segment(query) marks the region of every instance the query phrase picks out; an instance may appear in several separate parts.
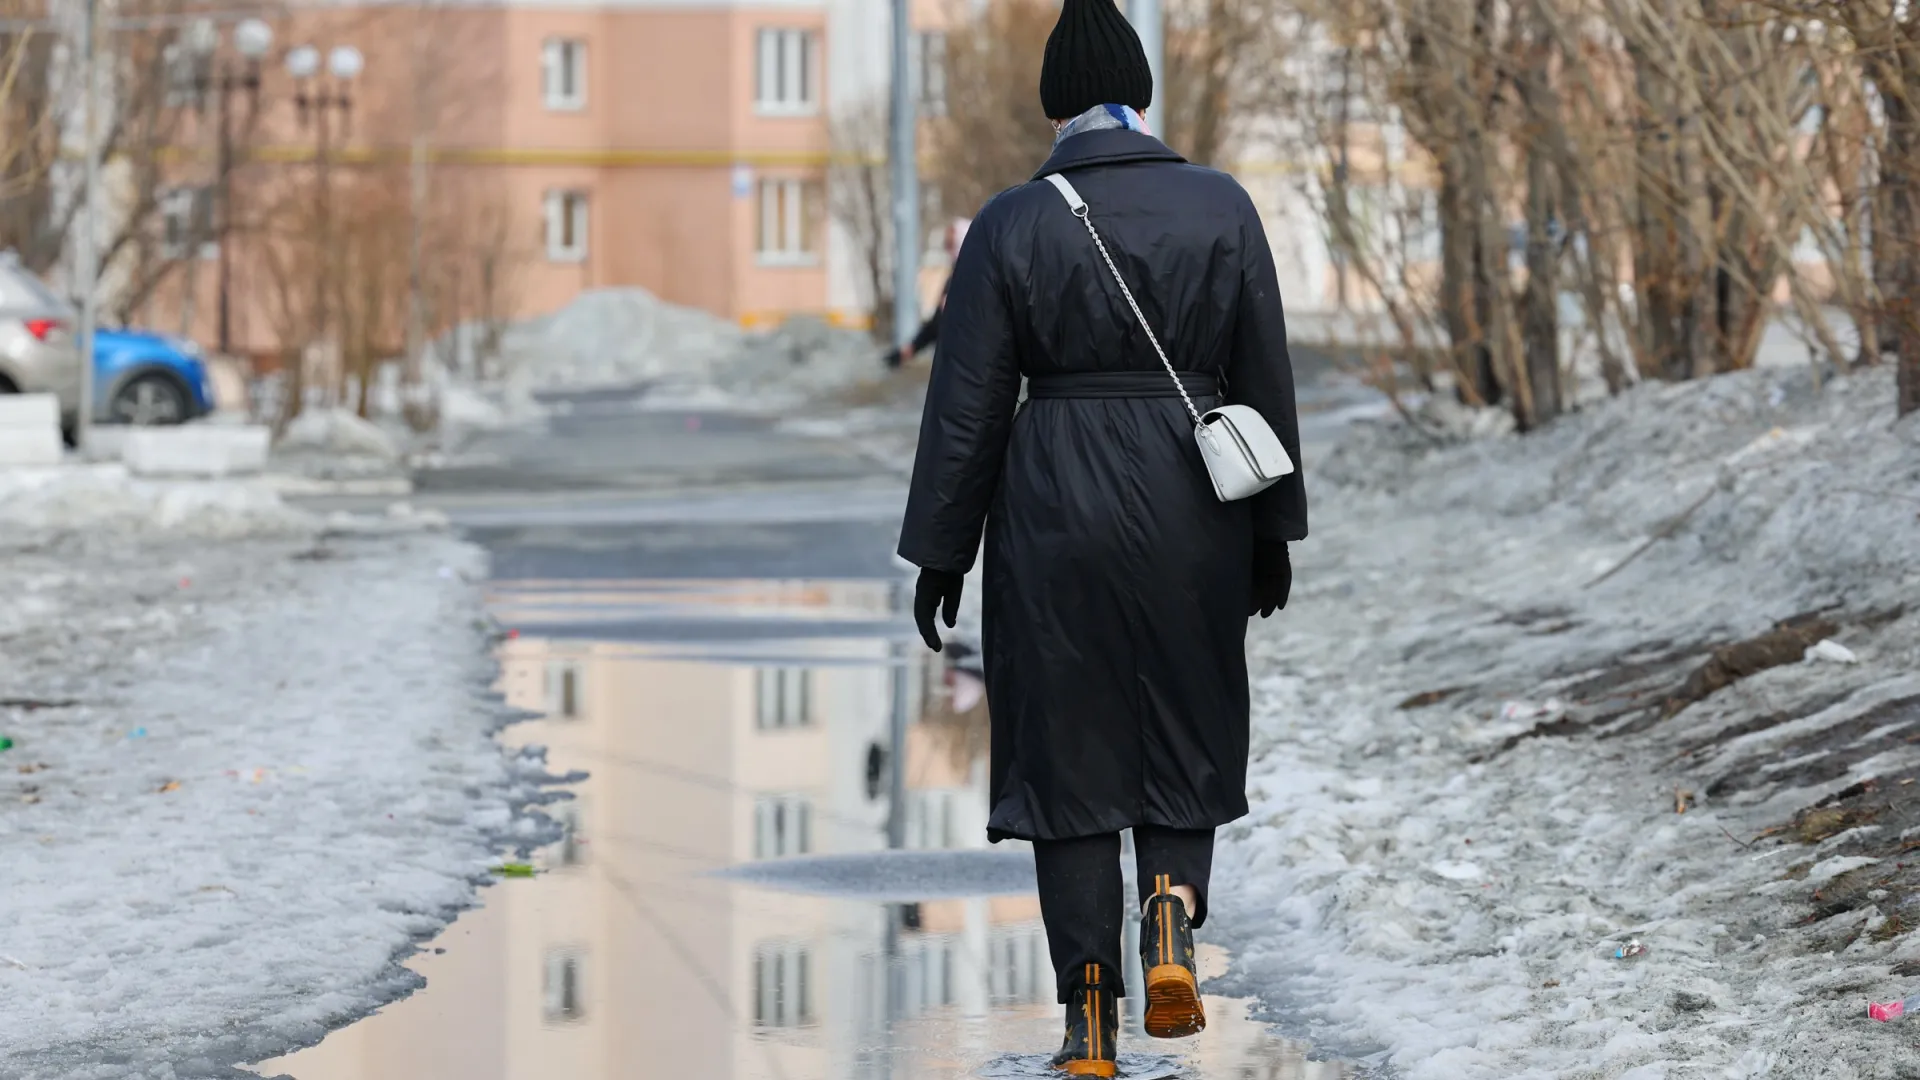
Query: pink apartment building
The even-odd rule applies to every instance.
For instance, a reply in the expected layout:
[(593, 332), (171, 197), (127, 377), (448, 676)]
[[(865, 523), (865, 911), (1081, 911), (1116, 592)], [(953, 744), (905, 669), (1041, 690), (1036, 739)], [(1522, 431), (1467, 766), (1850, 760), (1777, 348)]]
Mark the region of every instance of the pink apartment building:
[[(494, 232), (508, 286), (493, 316), (509, 319), (553, 311), (587, 288), (639, 285), (667, 299), (755, 325), (803, 312), (855, 323), (867, 314), (850, 245), (827, 218), (831, 116), (870, 105), (886, 91), (886, 0), (611, 0), (587, 5), (544, 0), (502, 2), (296, 6), (275, 24), (275, 47), (263, 63), (257, 122), (248, 131), (234, 178), (235, 220), (291, 191), (303, 202), (317, 193), (315, 110), (302, 115), (297, 96), (345, 89), (351, 115), (329, 109), (330, 162), (333, 225), (351, 218), (372, 174), (391, 177), (398, 197), (438, 221), (440, 246)], [(281, 338), (267, 240), (241, 230), (228, 238), (230, 336), (235, 353), (271, 355)], [(217, 245), (205, 246), (190, 271), (154, 297), (143, 321), (216, 343)], [(326, 76), (297, 82), (283, 64), (288, 50), (304, 44), (320, 51), (351, 45), (364, 55), (364, 70), (344, 85)], [(211, 213), (203, 147), (166, 205), (177, 215)], [(938, 108), (942, 35), (927, 31), (916, 36), (923, 88)], [(942, 25), (936, 0), (924, 0), (925, 26)], [(383, 249), (385, 262), (406, 258), (404, 241)]]

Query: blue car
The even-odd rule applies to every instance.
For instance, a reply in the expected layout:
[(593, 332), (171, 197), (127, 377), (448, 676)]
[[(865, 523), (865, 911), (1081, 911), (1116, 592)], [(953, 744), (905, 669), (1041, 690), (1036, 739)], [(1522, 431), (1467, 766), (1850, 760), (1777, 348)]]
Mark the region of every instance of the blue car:
[(214, 406), (212, 387), (200, 347), (191, 341), (162, 334), (129, 329), (100, 329), (95, 332), (94, 416), (100, 422), (157, 425), (185, 423), (211, 412)]

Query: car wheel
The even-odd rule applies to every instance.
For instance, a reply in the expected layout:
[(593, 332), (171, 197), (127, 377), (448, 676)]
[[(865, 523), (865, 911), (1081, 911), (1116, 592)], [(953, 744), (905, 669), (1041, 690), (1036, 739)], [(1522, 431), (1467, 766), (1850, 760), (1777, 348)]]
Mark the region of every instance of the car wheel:
[(110, 413), (115, 422), (146, 426), (181, 424), (188, 418), (188, 406), (185, 393), (175, 381), (163, 375), (149, 374), (136, 377), (119, 388), (111, 402)]

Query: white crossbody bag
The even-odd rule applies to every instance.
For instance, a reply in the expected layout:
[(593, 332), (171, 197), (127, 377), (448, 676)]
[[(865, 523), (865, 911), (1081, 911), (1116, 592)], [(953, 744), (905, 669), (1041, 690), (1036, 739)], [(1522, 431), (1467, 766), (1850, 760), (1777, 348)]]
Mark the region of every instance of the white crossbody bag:
[(1194, 421), (1196, 441), (1218, 498), (1223, 502), (1242, 499), (1259, 493), (1293, 472), (1295, 467), (1273, 429), (1255, 409), (1245, 405), (1229, 404), (1199, 413), (1092, 223), (1087, 205), (1064, 175), (1056, 173), (1046, 177), (1066, 200), (1073, 214), (1081, 220), (1135, 316), (1169, 374)]

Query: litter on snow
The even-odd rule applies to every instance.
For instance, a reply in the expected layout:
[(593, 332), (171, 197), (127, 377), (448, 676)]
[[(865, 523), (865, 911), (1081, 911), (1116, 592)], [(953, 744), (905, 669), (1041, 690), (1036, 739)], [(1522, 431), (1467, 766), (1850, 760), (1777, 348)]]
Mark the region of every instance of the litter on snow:
[(499, 876), (513, 878), (530, 878), (536, 875), (535, 868), (529, 864), (521, 863), (504, 863), (494, 867), (492, 872)]
[(1637, 939), (1632, 939), (1618, 947), (1614, 953), (1614, 958), (1618, 960), (1627, 959), (1644, 955), (1647, 951), (1646, 947)]
[(1902, 1018), (1908, 1010), (1920, 1004), (1920, 994), (1914, 994), (1902, 1000), (1884, 1003), (1869, 1003), (1868, 1012), (1870, 1018), (1876, 1021), (1886, 1022)]
[(1844, 664), (1858, 664), (1858, 658), (1852, 650), (1829, 639), (1823, 639), (1808, 648), (1803, 657), (1810, 662), (1816, 660)]

